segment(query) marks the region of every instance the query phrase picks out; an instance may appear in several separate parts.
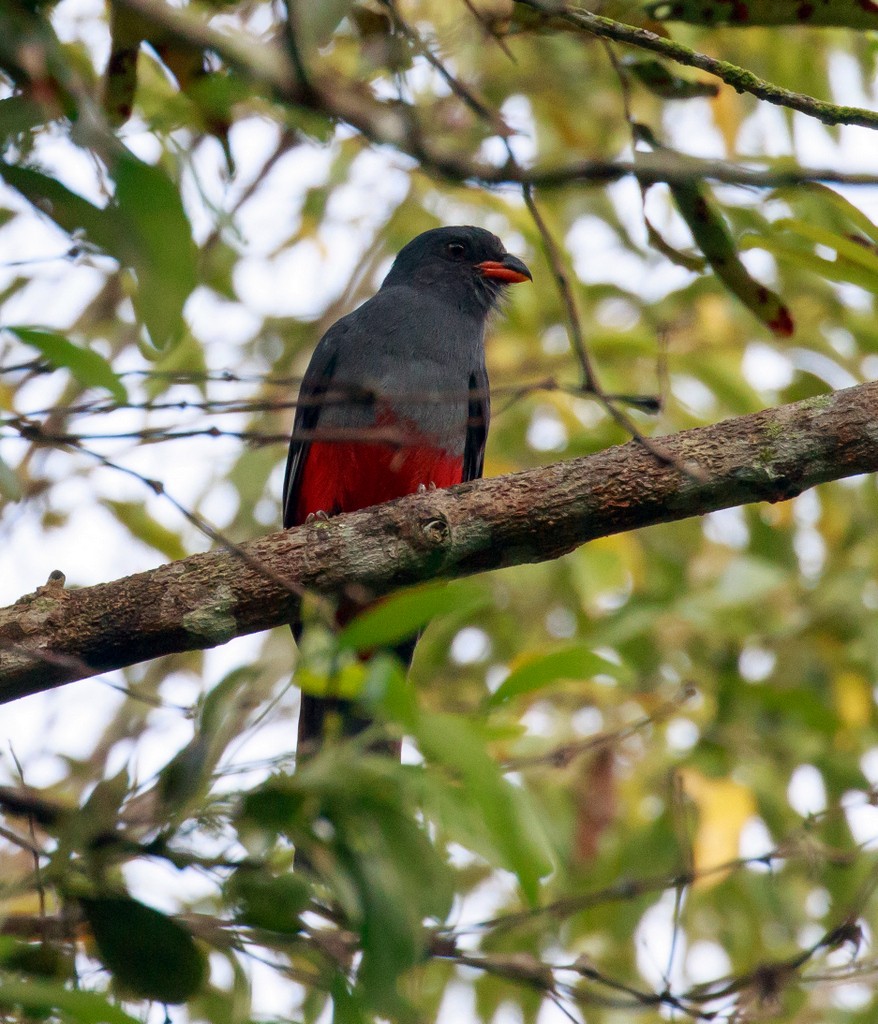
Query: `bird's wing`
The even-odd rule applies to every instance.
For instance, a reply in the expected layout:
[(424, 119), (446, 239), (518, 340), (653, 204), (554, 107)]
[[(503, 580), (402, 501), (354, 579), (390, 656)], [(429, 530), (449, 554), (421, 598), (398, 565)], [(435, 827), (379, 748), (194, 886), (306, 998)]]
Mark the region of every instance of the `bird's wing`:
[(490, 403), (488, 378), (484, 364), (477, 371), (471, 374), (469, 381), (469, 389), (468, 422), (464, 454), (463, 481), (482, 478), (485, 449), (490, 417)]
[(306, 434), (316, 428), (322, 409), (321, 398), (330, 387), (338, 358), (338, 350), (336, 332), (337, 324), (322, 337), (314, 353), (301, 383), (286, 467), (283, 491), (283, 524), (285, 528), (297, 525), (296, 514), (303, 470), (310, 442)]

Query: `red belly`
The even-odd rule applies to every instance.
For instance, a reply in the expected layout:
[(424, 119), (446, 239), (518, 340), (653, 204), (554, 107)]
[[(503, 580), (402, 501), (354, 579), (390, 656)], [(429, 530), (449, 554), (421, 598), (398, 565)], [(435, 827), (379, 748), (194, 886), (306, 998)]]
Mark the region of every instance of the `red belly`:
[(302, 474), (296, 517), (296, 522), (301, 524), (311, 512), (323, 511), (329, 514), (346, 513), (394, 499), (415, 492), (421, 484), (441, 488), (460, 483), (463, 477), (463, 458), (429, 446), (397, 446), (373, 443), (327, 442), (315, 441), (310, 444)]

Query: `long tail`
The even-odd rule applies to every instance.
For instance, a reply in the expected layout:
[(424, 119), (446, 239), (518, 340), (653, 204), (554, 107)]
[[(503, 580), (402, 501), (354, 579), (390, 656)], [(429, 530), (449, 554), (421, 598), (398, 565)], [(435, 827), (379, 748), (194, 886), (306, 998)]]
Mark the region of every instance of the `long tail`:
[(341, 698), (321, 697), (302, 692), (298, 728), (298, 742), (297, 751), (304, 755), (315, 752), (327, 738), (354, 737), (363, 731), (372, 723), (367, 717), (363, 716), (356, 701)]
[[(320, 749), (326, 740), (349, 738), (359, 735), (372, 724), (372, 720), (363, 713), (362, 705), (357, 701), (344, 698), (319, 696), (302, 692), (299, 713), (297, 754), (301, 757), (306, 757)], [(407, 668), (411, 665), (414, 649), (420, 637), (415, 637), (393, 648), (396, 654)], [(400, 746), (398, 742), (375, 744), (374, 750), (393, 753), (399, 756)], [(294, 635), (301, 631), (293, 627)]]

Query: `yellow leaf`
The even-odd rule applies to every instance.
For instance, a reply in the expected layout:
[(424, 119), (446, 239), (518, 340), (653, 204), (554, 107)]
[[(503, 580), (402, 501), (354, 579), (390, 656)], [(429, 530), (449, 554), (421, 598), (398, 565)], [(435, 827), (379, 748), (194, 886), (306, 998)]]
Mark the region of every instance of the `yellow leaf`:
[(643, 584), (646, 578), (646, 566), (642, 544), (635, 534), (618, 534), (609, 537), (599, 538), (592, 542), (591, 547), (599, 551), (603, 550), (617, 559), (620, 565), (633, 579), (635, 586)]
[(832, 677), (832, 688), (835, 707), (839, 717), (846, 727), (853, 729), (865, 727), (871, 721), (872, 709), (872, 693), (867, 681), (860, 673), (849, 671), (841, 671)]
[(358, 661), (352, 661), (340, 667), (330, 676), (304, 665), (298, 668), (296, 674), (296, 683), (303, 692), (317, 696), (353, 699), (362, 694), (366, 678), (367, 665)]
[[(684, 791), (695, 804), (698, 810), (698, 825), (693, 847), (694, 869), (699, 872), (730, 861), (739, 856), (739, 839), (744, 825), (756, 812), (755, 800), (750, 789), (730, 779), (716, 779), (708, 777), (694, 769), (688, 768), (681, 772)], [(716, 874), (703, 879), (698, 885), (712, 885), (722, 880), (723, 874)]]
[(722, 135), (727, 153), (732, 157), (737, 151), (737, 138), (744, 115), (744, 105), (739, 96), (732, 88), (721, 88), (710, 102), (714, 123)]

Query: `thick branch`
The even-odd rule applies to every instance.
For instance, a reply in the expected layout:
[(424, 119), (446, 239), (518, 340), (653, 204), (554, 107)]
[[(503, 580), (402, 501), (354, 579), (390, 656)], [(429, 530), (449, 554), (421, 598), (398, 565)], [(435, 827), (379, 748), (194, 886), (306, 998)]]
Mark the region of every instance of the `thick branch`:
[(821, 482), (878, 470), (878, 382), (662, 438), (661, 445), (678, 461), (672, 466), (661, 462), (636, 442), (540, 469), (407, 497), (386, 505), (268, 536), (245, 546), (240, 553), (222, 550), (198, 555), (127, 578), (82, 589), (64, 589), (61, 575), (0, 613), (0, 703), (97, 673), (171, 653), (220, 645), (234, 637), (285, 623), (291, 617), (299, 587), (331, 595), (353, 586), (379, 595), (426, 579), (456, 577), (505, 566), (555, 558), (594, 538), (750, 502), (785, 500)]

